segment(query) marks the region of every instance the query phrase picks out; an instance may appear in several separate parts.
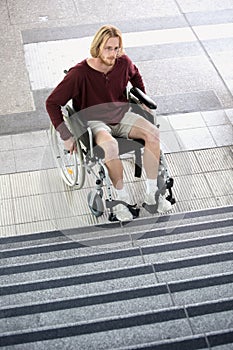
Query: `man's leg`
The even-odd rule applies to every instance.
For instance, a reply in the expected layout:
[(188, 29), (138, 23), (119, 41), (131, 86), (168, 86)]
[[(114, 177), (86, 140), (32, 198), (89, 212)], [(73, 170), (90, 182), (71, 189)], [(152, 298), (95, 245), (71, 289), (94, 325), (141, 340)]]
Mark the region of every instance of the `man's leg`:
[(114, 187), (119, 190), (123, 188), (123, 166), (118, 154), (119, 153), (117, 141), (106, 131), (105, 130), (101, 130), (96, 134), (95, 139), (96, 144), (100, 146), (104, 151), (105, 157), (105, 163), (108, 169), (109, 175)]
[(143, 139), (145, 143), (143, 158), (144, 168), (148, 179), (157, 179), (159, 162), (160, 160), (160, 149), (159, 132), (158, 128), (143, 118), (138, 118), (134, 125), (132, 127), (129, 133), (128, 137), (134, 139)]
[[(119, 158), (119, 153), (118, 142), (110, 135), (108, 131), (104, 130), (99, 130), (95, 136), (95, 140), (96, 144), (100, 146), (104, 150), (105, 156), (105, 163), (108, 170), (109, 176), (113, 184), (113, 185), (117, 192), (118, 199), (127, 202), (129, 201), (128, 194), (124, 187), (123, 178), (123, 167), (122, 162)], [(121, 204), (117, 204), (114, 211), (119, 221), (127, 221), (132, 220), (133, 217), (127, 207)]]
[(147, 186), (145, 199), (144, 204), (146, 205), (145, 208), (151, 212), (155, 212), (156, 210), (160, 212), (166, 212), (171, 210), (171, 203), (165, 199), (165, 197), (159, 195), (156, 199), (156, 193), (158, 193), (157, 181), (158, 171), (160, 159), (160, 147), (159, 132), (158, 128), (143, 118), (138, 118), (135, 123), (132, 127), (129, 133), (128, 137), (135, 139), (143, 139), (145, 143), (144, 154), (143, 156), (144, 168), (147, 176), (146, 185)]

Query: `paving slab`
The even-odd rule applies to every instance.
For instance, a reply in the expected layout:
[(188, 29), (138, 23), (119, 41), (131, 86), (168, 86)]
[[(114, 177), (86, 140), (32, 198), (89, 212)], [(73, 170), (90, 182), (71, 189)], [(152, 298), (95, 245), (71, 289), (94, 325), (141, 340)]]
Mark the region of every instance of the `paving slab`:
[[(233, 68), (233, 50), (229, 51), (222, 52), (217, 54), (213, 54), (212, 57), (213, 61), (219, 72), (221, 76), (225, 82), (228, 88), (231, 92), (233, 95), (233, 72), (232, 74)], [(231, 30), (232, 32), (233, 30), (233, 26)]]
[(226, 114), (231, 124), (233, 124), (233, 109), (227, 109), (226, 112)]
[(230, 123), (229, 119), (227, 116), (227, 111), (221, 110), (217, 111), (205, 111), (201, 112), (201, 114), (203, 118), (206, 125), (209, 126), (221, 125), (228, 124)]
[[(162, 95), (171, 97), (176, 94), (176, 95), (180, 94), (180, 98), (184, 94), (190, 93), (190, 97), (186, 95), (186, 110), (189, 110), (189, 103), (193, 103), (192, 101), (197, 91), (205, 97), (202, 102), (207, 104), (204, 107), (208, 111), (207, 105), (211, 106), (211, 109), (216, 109), (217, 105), (226, 108), (230, 108), (232, 104), (232, 97), (219, 77), (219, 76), (214, 67), (210, 64), (209, 59), (204, 56), (186, 57), (155, 61), (139, 62), (138, 64), (148, 88), (148, 93), (151, 95)], [(203, 107), (200, 103), (195, 107), (197, 111), (203, 110)], [(174, 105), (177, 96), (174, 96), (173, 103)], [(200, 99), (200, 94), (196, 96)]]
[(4, 174), (13, 173), (16, 171), (16, 167), (14, 157), (14, 152), (11, 150), (6, 150), (8, 151), (4, 151), (0, 152), (0, 168), (1, 174)]
[(67, 1), (61, 0), (55, 1), (57, 2), (52, 2), (48, 0), (42, 0), (39, 2), (34, 1), (30, 2), (30, 5), (27, 1), (13, 0), (7, 0), (8, 7), (8, 11), (11, 23), (15, 25), (23, 23), (36, 22), (41, 22), (50, 20), (54, 20), (73, 16), (77, 17), (78, 15), (77, 9), (73, 1), (69, 0)]
[(207, 0), (203, 1), (199, 0), (198, 1), (186, 0), (177, 0), (177, 2), (184, 13), (194, 12), (198, 12), (203, 11), (203, 12), (223, 10), (224, 9), (232, 9), (232, 1), (230, 0), (222, 0), (221, 2), (217, 0)]
[(233, 144), (233, 125), (220, 125), (216, 126), (213, 126), (209, 127), (209, 130), (212, 135), (217, 146), (224, 146), (228, 145)]
[[(211, 24), (226, 23), (230, 23), (232, 22), (233, 12), (232, 5), (230, 8), (226, 9), (225, 8), (221, 9), (213, 9), (211, 8), (207, 10), (209, 11), (200, 11), (190, 12), (186, 12), (185, 16), (190, 25), (196, 25)], [(226, 5), (223, 6), (227, 6), (227, 3)]]
[(187, 150), (205, 149), (210, 148), (216, 147), (216, 144), (210, 132), (207, 128), (197, 128), (193, 129), (177, 130), (177, 136), (181, 145), (182, 145), (182, 149)]
[(88, 3), (84, 0), (74, 0), (76, 5), (79, 10), (79, 20), (86, 23), (88, 18), (92, 23), (100, 21), (109, 23), (110, 22), (114, 23), (117, 19), (122, 18), (122, 14), (124, 13), (124, 18), (127, 19), (147, 18), (152, 16), (155, 17), (162, 17), (173, 16), (179, 14), (179, 10), (173, 0), (167, 0), (165, 3), (163, 0), (159, 0), (151, 2), (150, 0), (145, 0), (143, 4), (143, 12), (142, 10), (140, 2), (135, 2), (134, 0), (130, 0), (126, 2), (124, 0), (116, 1), (117, 0), (112, 1), (110, 6), (109, 1), (103, 1), (100, 7), (98, 2), (88, 2)]
[(232, 47), (233, 41), (232, 37), (228, 38), (224, 38), (218, 39), (206, 40), (202, 41), (203, 46), (206, 51), (210, 56), (215, 54), (218, 52), (226, 51), (226, 54), (225, 60), (227, 60), (227, 53), (228, 51), (232, 51)]
[(15, 113), (34, 110), (35, 108), (27, 72), (25, 68), (24, 54), (21, 41), (20, 32), (14, 27), (5, 26), (1, 28), (1, 37), (0, 41), (1, 49), (0, 58), (3, 63), (0, 68), (1, 83), (0, 81), (1, 90), (5, 93), (0, 95), (0, 115)]

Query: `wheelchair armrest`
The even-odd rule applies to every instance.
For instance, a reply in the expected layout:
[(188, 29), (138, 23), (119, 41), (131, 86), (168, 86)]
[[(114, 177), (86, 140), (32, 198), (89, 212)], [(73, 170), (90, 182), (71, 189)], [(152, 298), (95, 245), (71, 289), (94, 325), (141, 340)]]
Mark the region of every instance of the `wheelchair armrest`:
[(135, 97), (142, 103), (146, 105), (148, 108), (153, 109), (157, 109), (157, 105), (156, 104), (151, 98), (138, 88), (136, 87), (134, 87), (130, 89), (130, 93)]

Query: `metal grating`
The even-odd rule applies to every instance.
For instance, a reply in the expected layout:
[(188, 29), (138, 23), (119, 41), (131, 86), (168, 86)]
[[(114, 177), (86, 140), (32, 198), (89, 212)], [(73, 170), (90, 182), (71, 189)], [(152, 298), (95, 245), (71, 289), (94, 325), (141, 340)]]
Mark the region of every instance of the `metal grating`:
[[(83, 189), (79, 190), (69, 188), (62, 182), (58, 169), (50, 169), (5, 175), (0, 176), (1, 200), (0, 234), (6, 235), (30, 233), (58, 229), (62, 230), (77, 227), (91, 226), (108, 222), (108, 215), (106, 211), (101, 218), (96, 218), (91, 214), (87, 202), (87, 193), (95, 188), (95, 180), (92, 176), (87, 174)], [(204, 150), (165, 154), (169, 167), (170, 173), (174, 178), (174, 192), (177, 202), (172, 209), (172, 213), (190, 211), (232, 204), (233, 187), (230, 180), (233, 176), (231, 152), (231, 146), (212, 150)], [(142, 179), (134, 178), (134, 161), (131, 157), (123, 159), (124, 167), (124, 176), (127, 188), (130, 195), (130, 201), (141, 206), (144, 198), (145, 188), (145, 174), (143, 169)], [(142, 208), (140, 214), (140, 218), (154, 218)], [(216, 159), (220, 159), (220, 164), (217, 169)]]

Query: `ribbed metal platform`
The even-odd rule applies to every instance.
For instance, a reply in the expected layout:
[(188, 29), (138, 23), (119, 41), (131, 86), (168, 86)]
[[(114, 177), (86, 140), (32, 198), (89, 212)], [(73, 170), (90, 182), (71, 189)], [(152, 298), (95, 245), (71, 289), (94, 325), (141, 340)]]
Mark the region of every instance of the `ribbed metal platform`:
[[(88, 206), (87, 197), (88, 193), (95, 188), (95, 177), (87, 174), (86, 181), (83, 188), (79, 190), (70, 188), (64, 184), (57, 168), (48, 167), (41, 170), (5, 174), (0, 176), (1, 202), (0, 236), (10, 236), (55, 230), (62, 230), (108, 223), (108, 214), (106, 210), (102, 217), (97, 218), (92, 215)], [(177, 202), (172, 209), (172, 213), (178, 213), (233, 204), (233, 185), (231, 180), (233, 176), (233, 163), (232, 146), (208, 149), (165, 154), (169, 167), (170, 173), (174, 180), (174, 194)], [(132, 203), (138, 203), (140, 208), (144, 198), (145, 188), (145, 177), (144, 172), (141, 179), (134, 178), (134, 160), (130, 158), (124, 160), (124, 177)], [(150, 214), (141, 207), (140, 218), (152, 218), (156, 224), (159, 216)], [(45, 154), (46, 159), (51, 150), (48, 148)]]

